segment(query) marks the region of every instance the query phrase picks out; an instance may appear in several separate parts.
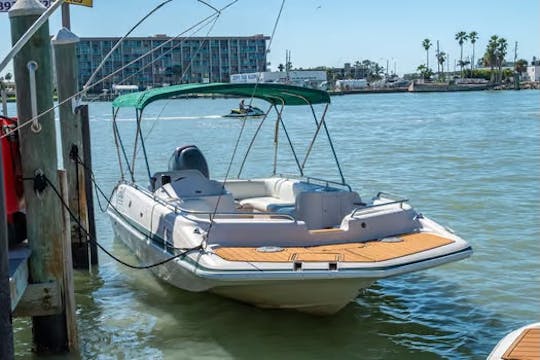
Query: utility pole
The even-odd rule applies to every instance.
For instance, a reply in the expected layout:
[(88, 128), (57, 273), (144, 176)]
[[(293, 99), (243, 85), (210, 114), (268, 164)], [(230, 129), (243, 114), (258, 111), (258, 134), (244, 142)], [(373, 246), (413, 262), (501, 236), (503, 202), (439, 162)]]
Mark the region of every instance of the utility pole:
[[(439, 79), (440, 81), (441, 75), (441, 71), (440, 67), (441, 65), (439, 61), (439, 56), (440, 52), (439, 45), (439, 40), (437, 40), (436, 60), (438, 65), (437, 72), (438, 70)], [(444, 69), (443, 70), (444, 72)]]
[[(66, 271), (64, 262), (62, 214), (60, 201), (48, 182), (35, 180), (46, 178), (58, 190), (56, 134), (53, 110), (45, 113), (53, 107), (50, 42), (48, 20), (34, 34), (31, 39), (14, 58), (13, 66), (17, 87), (17, 114), (21, 125), (37, 118), (37, 114), (42, 114), (36, 122), (19, 130), (21, 156), (24, 160), (22, 164), (23, 177), (36, 179), (33, 181), (24, 181), (24, 189), (27, 215), (27, 237), (32, 254), (29, 260), (30, 283), (35, 284), (57, 284), (60, 294), (64, 294), (63, 279)], [(68, 326), (66, 319), (65, 300), (62, 309), (53, 315), (40, 316), (32, 314), (34, 349), (39, 353), (61, 353), (69, 350)], [(14, 45), (40, 16), (46, 9), (36, 0), (18, 0), (9, 11), (12, 41)]]
[(515, 41), (514, 52), (514, 86), (515, 90), (519, 90), (520, 88), (520, 74), (517, 69), (517, 55), (518, 43), (519, 42)]

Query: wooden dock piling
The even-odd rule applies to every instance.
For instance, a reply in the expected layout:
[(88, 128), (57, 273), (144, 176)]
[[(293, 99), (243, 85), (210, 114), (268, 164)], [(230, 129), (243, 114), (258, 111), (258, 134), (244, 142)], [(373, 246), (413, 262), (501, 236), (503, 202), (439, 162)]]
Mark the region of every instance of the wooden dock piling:
[(85, 171), (86, 160), (83, 139), (83, 114), (78, 106), (76, 98), (71, 98), (77, 93), (78, 85), (78, 69), (76, 53), (76, 46), (79, 41), (78, 37), (66, 28), (62, 28), (52, 40), (55, 58), (58, 100), (60, 104), (59, 109), (61, 132), (63, 164), (67, 172), (69, 207), (79, 219), (71, 219), (71, 245), (73, 257), (73, 266), (77, 269), (87, 269), (92, 262), (93, 257), (97, 260), (97, 254), (93, 255), (97, 249), (91, 247), (84, 231), (80, 228), (79, 223), (83, 225), (84, 229), (89, 229), (89, 222), (87, 210), (88, 206)]
[[(22, 169), (24, 178), (34, 178), (41, 172), (58, 190), (56, 135), (55, 131), (54, 112), (43, 113), (53, 107), (52, 90), (50, 40), (48, 22), (45, 22), (15, 57), (13, 63), (15, 79), (17, 83), (17, 114), (21, 125), (33, 119), (36, 114), (44, 113), (38, 120), (39, 126), (25, 126), (19, 130), (21, 156), (23, 160)], [(63, 281), (65, 268), (63, 253), (62, 209), (58, 197), (49, 185), (41, 189), (34, 189), (34, 181), (25, 181), (24, 186), (26, 206), (28, 242), (32, 252), (29, 262), (30, 283), (46, 287), (56, 283), (60, 294), (65, 294)], [(53, 314), (41, 316), (32, 313), (34, 350), (40, 353), (58, 353), (69, 351), (70, 341), (66, 324), (65, 302), (60, 302), (63, 306)], [(11, 26), (12, 43), (15, 44), (46, 9), (36, 0), (18, 0), (9, 11)], [(46, 290), (40, 293), (44, 301), (51, 299)], [(33, 78), (34, 84), (30, 85)]]

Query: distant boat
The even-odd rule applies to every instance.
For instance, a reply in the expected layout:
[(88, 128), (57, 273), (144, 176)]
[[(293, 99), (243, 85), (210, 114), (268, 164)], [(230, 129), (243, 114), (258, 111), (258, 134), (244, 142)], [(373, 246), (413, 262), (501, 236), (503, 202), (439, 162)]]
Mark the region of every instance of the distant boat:
[(243, 109), (232, 109), (230, 113), (226, 115), (223, 116), (225, 117), (254, 117), (263, 116), (266, 114), (262, 110), (254, 106), (248, 105)]
[(513, 331), (507, 335), (497, 344), (488, 357), (487, 360), (540, 360), (540, 322), (536, 323), (533, 323)]
[[(249, 96), (266, 101), (276, 110), (277, 118), (273, 139), (277, 150), (281, 125), (292, 150), (295, 146), (283, 124), (282, 111), (289, 106), (304, 106), (313, 116), (316, 129), (302, 163), (295, 155), (299, 175), (277, 175), (277, 156), (274, 157), (273, 175), (265, 178), (242, 178), (215, 180), (210, 177), (207, 163), (201, 151), (194, 145), (179, 147), (173, 151), (168, 167), (152, 173), (147, 160), (149, 186), (123, 180), (116, 186), (107, 210), (117, 236), (146, 264), (164, 262), (153, 270), (155, 274), (172, 285), (188, 291), (207, 291), (265, 308), (292, 309), (310, 313), (329, 314), (335, 313), (356, 297), (359, 291), (379, 279), (430, 268), (466, 258), (473, 253), (470, 245), (450, 230), (423, 215), (409, 204), (408, 200), (380, 192), (373, 199), (363, 200), (345, 181), (324, 119), (331, 99), (326, 91), (279, 84), (190, 84), (150, 90), (117, 98), (113, 103), (113, 127), (119, 107), (134, 107), (140, 122), (145, 106), (156, 100), (189, 94), (216, 94), (236, 96)], [(341, 182), (305, 176), (304, 166), (319, 134), (327, 134)], [(319, 118), (313, 107), (318, 104), (325, 107)], [(230, 157), (226, 154), (217, 152), (212, 155), (224, 160)], [(134, 164), (127, 163), (130, 173)]]
[(471, 91), (486, 90), (490, 88), (490, 85), (486, 82), (463, 82), (457, 81), (453, 83), (451, 82), (425, 82), (416, 80), (411, 82), (408, 88), (408, 92), (444, 92), (467, 91)]

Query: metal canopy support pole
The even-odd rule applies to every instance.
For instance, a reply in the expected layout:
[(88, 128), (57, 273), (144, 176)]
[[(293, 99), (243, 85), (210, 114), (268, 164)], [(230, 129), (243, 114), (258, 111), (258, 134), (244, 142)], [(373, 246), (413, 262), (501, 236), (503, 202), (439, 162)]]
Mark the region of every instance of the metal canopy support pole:
[(278, 116), (276, 120), (274, 132), (274, 156), (273, 171), (273, 175), (276, 175), (277, 167), (278, 144), (279, 126), (279, 120), (281, 116), (281, 112), (282, 112), (284, 108), (284, 104), (282, 104), (281, 108), (282, 109), (278, 111), (276, 105), (274, 105), (274, 109), (275, 109)]
[[(320, 122), (319, 123), (315, 117), (315, 121), (317, 124), (317, 128), (315, 133), (311, 141), (309, 146), (302, 164), (302, 169), (304, 169), (306, 163), (311, 151), (315, 141), (317, 137), (322, 125), (322, 121)], [(327, 110), (328, 108), (328, 104), (327, 104), (323, 113), (322, 118), (324, 118)]]
[(254, 135), (253, 136), (251, 140), (240, 167), (236, 178), (240, 178), (242, 172), (249, 153), (250, 152), (255, 140), (258, 135), (261, 128), (273, 107), (275, 106), (271, 105), (270, 105), (263, 118), (259, 124)]
[(136, 109), (136, 129), (134, 143), (133, 149), (133, 153), (131, 165), (131, 169), (134, 174), (135, 171), (135, 163), (137, 152), (139, 135), (140, 123), (140, 113), (138, 109)]
[[(322, 123), (330, 145), (338, 170), (341, 178), (342, 184), (346, 184), (340, 164), (331, 138), (325, 121), (326, 109), (320, 121)], [(310, 103), (310, 107), (316, 123), (317, 123), (317, 121), (315, 111), (312, 105)], [(328, 104), (325, 106), (328, 107)]]
[(304, 176), (302, 167), (301, 167), (295, 150), (290, 138), (287, 130), (281, 116), (279, 114), (278, 116), (279, 122), (281, 123), (281, 127), (282, 126), (287, 139), (294, 157), (301, 176)]
[(140, 137), (141, 146), (143, 151), (143, 155), (145, 162), (149, 181), (152, 182), (151, 178), (151, 174), (149, 166), (147, 154), (143, 136), (141, 127), (142, 117), (143, 111), (137, 109), (136, 112), (137, 123), (137, 127), (134, 147), (133, 154), (132, 167), (131, 167), (133, 174), (135, 170), (135, 163), (137, 152), (137, 146), (138, 140)]
[[(138, 127), (141, 144), (145, 161), (146, 168), (148, 177), (150, 183), (152, 183), (152, 178), (150, 169), (148, 159), (146, 148), (141, 128), (140, 125)], [(140, 120), (139, 121), (139, 125), (142, 120), (143, 110), (140, 110), (139, 115)]]
[[(53, 107), (51, 69), (51, 54), (48, 22), (44, 22), (14, 59), (13, 67), (17, 88), (17, 114), (21, 125), (33, 118), (30, 97), (28, 63), (35, 62), (38, 66), (35, 76), (37, 87), (36, 92), (37, 114), (45, 113), (40, 117), (41, 129), (29, 126), (19, 129), (21, 155), (23, 159), (22, 168), (24, 178), (34, 178), (40, 172), (58, 189), (57, 168), (57, 154), (54, 112), (45, 112)], [(64, 268), (62, 235), (63, 231), (61, 206), (58, 197), (49, 185), (41, 191), (35, 191), (33, 181), (24, 181), (24, 189), (26, 208), (28, 241), (32, 254), (29, 261), (30, 279), (34, 283), (58, 282), (61, 294), (65, 293), (61, 282), (65, 271), (72, 271)], [(65, 308), (63, 306), (59, 314), (32, 317), (34, 349), (39, 353), (59, 353), (68, 351), (70, 341), (68, 337)], [(11, 26), (12, 43), (16, 43), (46, 10), (37, 0), (18, 0), (9, 11)]]
[[(118, 161), (120, 173), (121, 173), (121, 179), (124, 180), (124, 172), (121, 154), (120, 151), (121, 151), (119, 137), (118, 129), (116, 125), (116, 119), (119, 109), (119, 108), (114, 109), (113, 107), (113, 116), (112, 121), (114, 138)], [(124, 156), (126, 155), (124, 151)], [(126, 160), (127, 162), (127, 158), (126, 156)]]

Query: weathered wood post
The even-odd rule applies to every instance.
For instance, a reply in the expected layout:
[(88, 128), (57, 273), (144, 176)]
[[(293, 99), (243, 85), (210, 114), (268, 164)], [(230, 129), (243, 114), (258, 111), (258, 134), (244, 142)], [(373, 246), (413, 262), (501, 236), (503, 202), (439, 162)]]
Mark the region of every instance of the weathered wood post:
[(7, 235), (7, 222), (6, 205), (4, 187), (4, 177), (2, 159), (2, 146), (0, 142), (0, 359), (11, 359), (14, 357), (13, 338), (11, 315), (11, 300), (9, 280), (8, 238)]
[(80, 164), (79, 159), (85, 164), (82, 136), (82, 119), (77, 108), (77, 99), (71, 97), (78, 92), (78, 70), (76, 54), (76, 48), (79, 38), (66, 28), (62, 28), (52, 40), (54, 50), (57, 85), (58, 100), (60, 104), (59, 109), (61, 132), (63, 164), (67, 172), (69, 203), (69, 207), (79, 219), (71, 219), (71, 244), (74, 268), (81, 269), (88, 268), (91, 262), (89, 254), (90, 250), (88, 240), (78, 223), (82, 224), (85, 229), (89, 228), (88, 223), (85, 172), (84, 166)]
[[(62, 294), (64, 267), (62, 244), (62, 210), (57, 196), (49, 186), (43, 188), (31, 181), (25, 181), (24, 188), (27, 216), (27, 235), (32, 254), (29, 261), (30, 282), (35, 284), (56, 283)], [(15, 79), (17, 83), (17, 113), (20, 124), (24, 124), (35, 117), (35, 113), (40, 114), (53, 107), (51, 69), (51, 54), (48, 22), (45, 22), (16, 56), (13, 63)], [(39, 126), (25, 126), (19, 130), (21, 155), (23, 159), (22, 168), (24, 178), (35, 178), (37, 173), (42, 173), (58, 190), (57, 169), (57, 156), (54, 112), (50, 111), (39, 118)], [(34, 350), (40, 353), (58, 353), (68, 351), (69, 342), (66, 324), (65, 310), (51, 315), (37, 316), (32, 313)], [(18, 0), (9, 11), (11, 26), (12, 43), (15, 43), (46, 9), (36, 0)], [(45, 293), (43, 301), (50, 301)]]
[[(82, 135), (83, 157), (85, 165), (86, 165), (84, 171), (86, 196), (87, 204), (88, 232), (93, 239), (96, 239), (95, 217), (93, 195), (93, 187), (92, 174), (89, 169), (92, 169), (91, 144), (90, 123), (88, 108), (88, 105), (80, 105), (77, 110), (80, 116), (82, 123)], [(98, 265), (98, 248), (96, 242), (92, 242), (89, 244), (90, 248), (91, 265)]]

